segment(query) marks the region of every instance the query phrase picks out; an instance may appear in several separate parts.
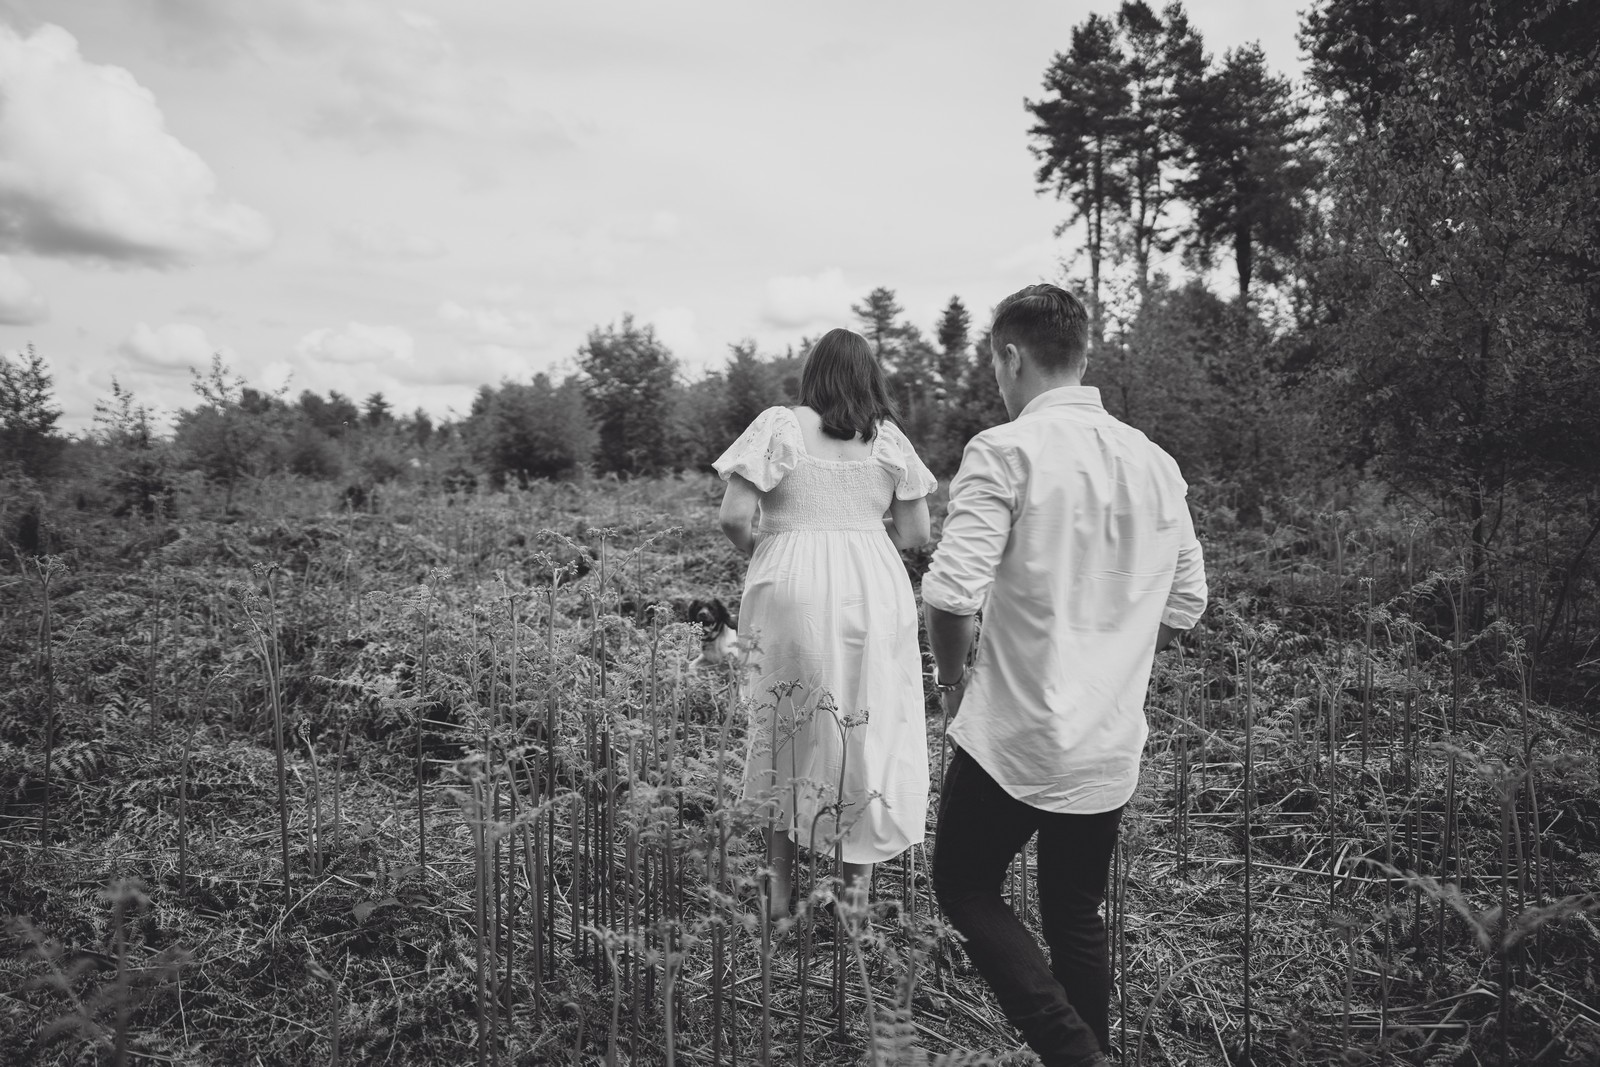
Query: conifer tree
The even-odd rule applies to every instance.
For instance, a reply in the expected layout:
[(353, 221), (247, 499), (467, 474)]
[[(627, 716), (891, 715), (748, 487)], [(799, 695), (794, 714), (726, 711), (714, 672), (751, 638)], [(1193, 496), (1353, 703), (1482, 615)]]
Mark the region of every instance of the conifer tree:
[(1126, 242), (1133, 256), (1140, 299), (1148, 295), (1153, 255), (1172, 251), (1178, 236), (1167, 222), (1168, 209), (1176, 197), (1176, 182), (1184, 151), (1178, 103), (1185, 89), (1204, 75), (1206, 62), (1200, 37), (1189, 22), (1181, 2), (1168, 3), (1159, 17), (1144, 0), (1126, 0), (1117, 14), (1117, 25), (1127, 49), (1129, 108), (1118, 149), (1127, 195), (1120, 207)]
[(0, 462), (10, 461), (18, 464), (29, 477), (39, 478), (49, 472), (61, 443), (55, 432), (56, 423), (63, 412), (54, 404), (53, 381), (44, 359), (31, 344), (13, 357), (0, 353)]
[(1228, 51), (1220, 67), (1202, 78), (1179, 85), (1179, 105), (1187, 171), (1178, 188), (1192, 211), (1188, 247), (1200, 265), (1210, 267), (1220, 247), (1232, 251), (1241, 301), (1247, 299), (1254, 279), (1279, 280), (1297, 252), (1307, 198), (1318, 174), (1318, 163), (1310, 150), (1307, 109), (1295, 101), (1289, 81), (1270, 72), (1259, 45), (1251, 44)]
[(971, 319), (970, 313), (958, 296), (952, 296), (944, 310), (935, 331), (939, 347), (937, 366), (939, 381), (947, 396), (953, 394), (967, 365), (969, 358)]
[(1068, 52), (1056, 54), (1044, 78), (1046, 97), (1025, 103), (1037, 120), (1031, 131), (1035, 156), (1041, 161), (1035, 176), (1041, 192), (1047, 191), (1070, 204), (1071, 214), (1057, 229), (1057, 236), (1081, 220), (1086, 226), (1085, 248), (1090, 262), (1090, 307), (1092, 336), (1097, 340), (1102, 336), (1101, 285), (1102, 262), (1110, 246), (1115, 219), (1127, 200), (1127, 180), (1119, 163), (1121, 147), (1127, 132), (1131, 99), (1129, 70), (1113, 22), (1095, 13), (1074, 29)]

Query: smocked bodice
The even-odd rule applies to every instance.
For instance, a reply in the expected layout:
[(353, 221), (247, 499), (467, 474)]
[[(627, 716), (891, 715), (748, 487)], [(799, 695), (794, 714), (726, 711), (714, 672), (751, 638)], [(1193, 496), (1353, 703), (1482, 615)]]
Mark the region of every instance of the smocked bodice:
[(895, 475), (878, 460), (832, 461), (800, 455), (791, 471), (761, 499), (760, 530), (764, 533), (813, 530), (884, 532), (882, 518), (889, 508), (895, 489)]
[(805, 450), (804, 436), (793, 410), (773, 406), (762, 413), (713, 465), (721, 477), (741, 476), (762, 494), (758, 529), (764, 535), (803, 530), (884, 532), (883, 518), (893, 499), (916, 500), (933, 491), (936, 482), (898, 426), (886, 420), (878, 424), (869, 455), (859, 461), (816, 458)]

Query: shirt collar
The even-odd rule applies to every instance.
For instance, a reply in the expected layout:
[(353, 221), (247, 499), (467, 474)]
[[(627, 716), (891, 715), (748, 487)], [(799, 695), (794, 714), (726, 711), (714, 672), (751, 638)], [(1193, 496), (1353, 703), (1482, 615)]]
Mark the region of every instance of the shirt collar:
[(1039, 394), (1024, 407), (1018, 418), (1047, 407), (1064, 406), (1086, 406), (1104, 410), (1098, 387), (1082, 386), (1065, 386), (1047, 390)]

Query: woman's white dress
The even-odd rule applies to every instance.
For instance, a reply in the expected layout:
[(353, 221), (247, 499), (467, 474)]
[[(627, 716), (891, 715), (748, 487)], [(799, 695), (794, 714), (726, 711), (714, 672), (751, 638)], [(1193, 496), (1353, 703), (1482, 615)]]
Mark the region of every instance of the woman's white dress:
[(882, 523), (892, 499), (913, 500), (930, 494), (937, 483), (896, 425), (881, 423), (865, 460), (829, 460), (808, 455), (796, 414), (785, 406), (765, 410), (713, 466), (724, 479), (737, 472), (761, 492), (755, 549), (747, 572), (739, 618), (740, 635), (757, 643), (741, 689), (752, 716), (743, 795), (776, 802), (779, 821), (800, 845), (828, 850), (837, 837), (843, 861), (861, 864), (888, 860), (924, 839), (929, 777), (917, 612), (907, 572)]

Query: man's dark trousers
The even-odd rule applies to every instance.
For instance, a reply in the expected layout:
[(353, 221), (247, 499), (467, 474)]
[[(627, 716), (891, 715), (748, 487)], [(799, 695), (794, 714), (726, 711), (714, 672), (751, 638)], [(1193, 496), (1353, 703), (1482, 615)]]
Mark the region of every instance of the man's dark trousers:
[[(1101, 1055), (1109, 1052), (1109, 1007), (1111, 980), (1106, 931), (1100, 911), (1123, 808), (1096, 814), (1063, 814), (1040, 810), (1010, 797), (972, 757), (958, 748), (947, 771), (940, 797), (933, 870), (935, 893), (948, 920), (966, 939), (965, 950), (1009, 1018), (1047, 1067), (1082, 1067), (1102, 1063)], [(1012, 858), (1038, 832), (1038, 903), (1051, 961), (1048, 965), (1037, 941), (1000, 895)]]

